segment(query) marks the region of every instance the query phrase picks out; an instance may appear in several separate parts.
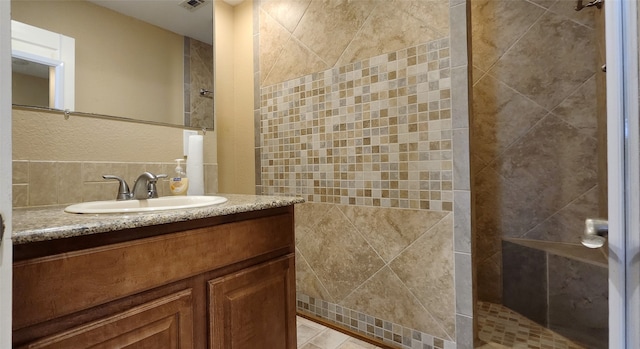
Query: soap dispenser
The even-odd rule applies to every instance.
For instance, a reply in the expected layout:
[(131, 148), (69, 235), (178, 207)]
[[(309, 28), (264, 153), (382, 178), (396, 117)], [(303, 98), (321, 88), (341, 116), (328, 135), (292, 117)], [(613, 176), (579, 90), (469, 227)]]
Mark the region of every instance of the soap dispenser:
[(174, 195), (186, 195), (188, 187), (188, 178), (186, 178), (186, 173), (183, 169), (182, 164), (183, 159), (176, 159), (175, 175), (170, 179), (170, 192)]

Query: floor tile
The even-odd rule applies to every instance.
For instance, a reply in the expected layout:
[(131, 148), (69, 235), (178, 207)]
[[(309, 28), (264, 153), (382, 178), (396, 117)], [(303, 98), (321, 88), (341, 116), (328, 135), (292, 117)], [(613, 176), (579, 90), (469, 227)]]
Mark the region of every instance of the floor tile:
[(298, 349), (382, 349), (376, 346), (352, 337), (317, 323), (301, 317), (297, 317), (297, 345)]
[(584, 347), (534, 322), (502, 305), (486, 302), (478, 302), (478, 314), (479, 338), (485, 343), (477, 348), (486, 349), (501, 349), (508, 348), (527, 349), (538, 348), (561, 349), (569, 348), (572, 349), (584, 349)]

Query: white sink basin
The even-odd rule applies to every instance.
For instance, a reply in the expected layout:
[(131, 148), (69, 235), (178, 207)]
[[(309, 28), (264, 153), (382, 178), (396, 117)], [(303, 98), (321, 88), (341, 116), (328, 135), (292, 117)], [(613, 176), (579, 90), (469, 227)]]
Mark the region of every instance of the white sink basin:
[(118, 201), (114, 200), (87, 202), (71, 205), (65, 208), (65, 211), (71, 213), (84, 213), (88, 214), (105, 213), (131, 213), (181, 209), (202, 207), (219, 204), (226, 202), (227, 198), (216, 196), (167, 196), (145, 200), (130, 200)]

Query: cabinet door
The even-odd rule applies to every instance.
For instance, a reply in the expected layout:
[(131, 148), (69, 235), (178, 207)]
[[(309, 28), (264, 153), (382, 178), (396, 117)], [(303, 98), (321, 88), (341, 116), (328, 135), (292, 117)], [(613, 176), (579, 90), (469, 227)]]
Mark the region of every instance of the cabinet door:
[(277, 260), (263, 264), (223, 277), (209, 281), (210, 347), (214, 349), (252, 349), (259, 348), (282, 349), (296, 349), (295, 302), (295, 279), (294, 256), (289, 255)]
[(49, 349), (58, 348), (123, 348), (149, 349), (168, 348), (193, 348), (193, 305), (191, 288), (141, 305), (124, 312), (42, 339), (24, 346), (24, 348), (45, 348)]

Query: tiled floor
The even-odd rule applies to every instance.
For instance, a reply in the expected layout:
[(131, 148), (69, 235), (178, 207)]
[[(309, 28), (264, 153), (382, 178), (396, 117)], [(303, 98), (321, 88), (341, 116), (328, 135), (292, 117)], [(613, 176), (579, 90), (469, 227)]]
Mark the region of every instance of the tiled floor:
[(319, 324), (298, 316), (297, 319), (297, 348), (300, 349), (380, 349), (380, 348), (349, 336)]
[(478, 315), (479, 337), (485, 344), (479, 348), (484, 349), (505, 348), (540, 349), (584, 349), (583, 347), (552, 331), (501, 305), (485, 302), (478, 302)]
[[(478, 315), (479, 337), (483, 343), (478, 349), (584, 349), (584, 347), (552, 331), (501, 305), (485, 302), (479, 302)], [(301, 317), (297, 317), (297, 349), (380, 349), (380, 348)]]

